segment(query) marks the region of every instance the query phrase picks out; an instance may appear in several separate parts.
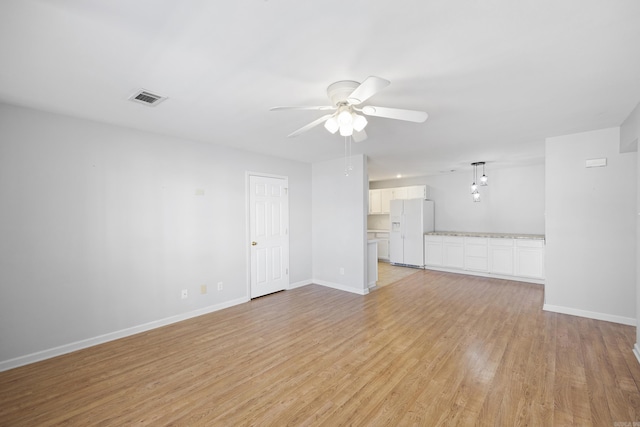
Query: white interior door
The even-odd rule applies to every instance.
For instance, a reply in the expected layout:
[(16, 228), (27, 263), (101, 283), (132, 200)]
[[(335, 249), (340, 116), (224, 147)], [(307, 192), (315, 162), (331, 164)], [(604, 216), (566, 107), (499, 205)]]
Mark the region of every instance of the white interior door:
[(287, 179), (250, 175), (249, 179), (250, 183), (250, 242), (251, 248), (250, 253), (250, 297), (254, 298), (285, 289), (289, 286), (289, 241), (288, 230), (289, 226), (288, 215), (288, 186)]

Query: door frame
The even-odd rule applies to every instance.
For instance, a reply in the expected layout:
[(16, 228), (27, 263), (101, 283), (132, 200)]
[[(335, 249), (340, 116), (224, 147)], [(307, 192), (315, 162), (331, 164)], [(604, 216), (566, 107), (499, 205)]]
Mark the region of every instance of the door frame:
[(289, 205), (290, 207), (289, 190), (289, 177), (287, 176), (251, 171), (245, 171), (245, 221), (246, 267), (246, 290), (247, 300), (251, 300), (251, 226), (251, 214), (250, 179), (252, 176), (281, 179), (285, 180), (287, 191), (287, 228), (288, 230), (286, 239), (288, 248), (286, 261), (289, 271), (287, 284), (284, 290), (289, 290), (291, 282), (290, 275), (290, 234), (290, 212)]

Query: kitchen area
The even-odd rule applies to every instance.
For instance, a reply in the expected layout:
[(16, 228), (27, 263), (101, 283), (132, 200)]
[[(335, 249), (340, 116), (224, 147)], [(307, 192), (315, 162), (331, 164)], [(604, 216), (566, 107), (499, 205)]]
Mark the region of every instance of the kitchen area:
[[(375, 243), (377, 250), (377, 260), (378, 272), (372, 273), (376, 275), (378, 286), (383, 286), (407, 275), (415, 272), (415, 268), (422, 268), (424, 264), (422, 234), (426, 231), (433, 231), (434, 223), (434, 216), (433, 201), (428, 201), (428, 189), (426, 185), (409, 186), (369, 190), (369, 208), (367, 220), (367, 233), (370, 246)], [(375, 286), (375, 281), (371, 280), (370, 287)], [(375, 262), (370, 258), (369, 265)]]
[[(377, 251), (377, 264), (379, 272), (375, 273), (375, 279), (384, 278), (382, 272), (408, 270), (406, 275), (418, 269), (428, 269), (534, 283), (544, 284), (544, 261), (545, 239), (544, 234), (470, 231), (464, 231), (466, 227), (460, 227), (461, 231), (436, 229), (435, 202), (430, 199), (430, 188), (425, 184), (382, 188), (370, 188), (369, 193), (369, 208), (367, 220), (367, 233), (370, 245), (375, 244)], [(476, 204), (472, 202), (468, 211), (470, 216)], [(378, 286), (385, 286), (384, 280), (378, 280)], [(377, 283), (370, 279), (370, 288)], [(370, 257), (370, 264), (376, 262)]]

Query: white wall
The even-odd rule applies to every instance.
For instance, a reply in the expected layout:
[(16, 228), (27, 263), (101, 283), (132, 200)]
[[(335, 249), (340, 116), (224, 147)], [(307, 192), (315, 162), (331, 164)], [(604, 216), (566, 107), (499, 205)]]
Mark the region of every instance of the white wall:
[[(311, 276), (311, 165), (210, 145), (0, 104), (0, 369), (10, 367), (111, 338), (144, 325), (152, 326), (165, 319), (175, 319), (245, 301), (248, 297), (245, 174), (246, 170), (288, 176), (290, 187), (290, 282), (310, 282)], [(189, 289), (189, 298), (181, 300), (180, 289)], [(199, 294), (202, 283), (209, 286), (208, 294)], [(215, 290), (218, 281), (224, 282), (224, 291)], [(204, 190), (204, 196), (196, 195), (197, 190)]]
[[(368, 186), (365, 157), (360, 154), (352, 156), (353, 169), (347, 177), (344, 173), (344, 159), (339, 159), (315, 163), (312, 167), (312, 179), (313, 195), (312, 199), (313, 247), (313, 282), (319, 284), (365, 295), (368, 291), (366, 269), (366, 207)], [(344, 268), (344, 274), (340, 274), (340, 268)]]
[[(635, 152), (637, 160), (636, 165), (636, 181), (637, 185), (636, 204), (636, 297), (636, 319), (640, 319), (640, 267), (640, 249), (640, 211), (640, 172), (640, 156), (638, 156), (638, 140), (640, 137), (640, 102), (622, 124), (620, 130), (620, 148), (621, 152)], [(636, 327), (636, 343), (634, 347), (634, 353), (640, 362), (640, 328)]]
[(435, 201), (435, 229), (441, 231), (454, 231), (543, 234), (545, 229), (544, 212), (544, 165), (536, 165), (513, 168), (494, 169), (489, 162), (485, 170), (489, 179), (488, 186), (479, 188), (481, 195), (481, 202), (473, 203), (469, 188), (472, 182), (472, 173), (470, 165), (468, 171), (458, 171), (454, 173), (432, 176), (371, 182), (370, 188), (386, 188), (411, 185), (425, 184), (430, 187), (430, 199)]
[[(545, 309), (565, 313), (635, 325), (636, 313), (636, 273), (635, 269), (636, 211), (636, 153), (620, 153), (620, 128), (610, 128), (589, 132), (549, 138), (546, 142), (546, 254)], [(607, 158), (607, 167), (585, 168), (585, 160), (595, 158)]]
[(640, 137), (640, 102), (625, 120), (620, 127), (620, 152), (635, 152), (638, 148), (638, 140)]

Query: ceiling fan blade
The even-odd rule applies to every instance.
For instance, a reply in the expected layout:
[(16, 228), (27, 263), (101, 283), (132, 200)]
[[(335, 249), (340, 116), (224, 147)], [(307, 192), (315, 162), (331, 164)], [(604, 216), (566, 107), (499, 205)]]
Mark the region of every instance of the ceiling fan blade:
[(367, 140), (367, 135), (364, 129), (361, 131), (354, 131), (352, 135), (354, 141), (356, 142), (360, 142), (365, 140), (366, 138)]
[(366, 115), (408, 121), (420, 123), (425, 122), (428, 117), (428, 113), (421, 111), (382, 107), (366, 106), (362, 108), (362, 113)]
[(347, 98), (348, 102), (353, 105), (358, 105), (389, 85), (390, 81), (379, 77), (373, 76), (368, 76)]
[(329, 114), (319, 118), (288, 135), (288, 137), (294, 137), (299, 135), (322, 123), (331, 117), (334, 114)]
[(271, 106), (270, 111), (293, 110), (311, 110), (330, 111), (335, 110), (338, 108), (334, 106), (275, 106), (277, 107), (272, 107)]

